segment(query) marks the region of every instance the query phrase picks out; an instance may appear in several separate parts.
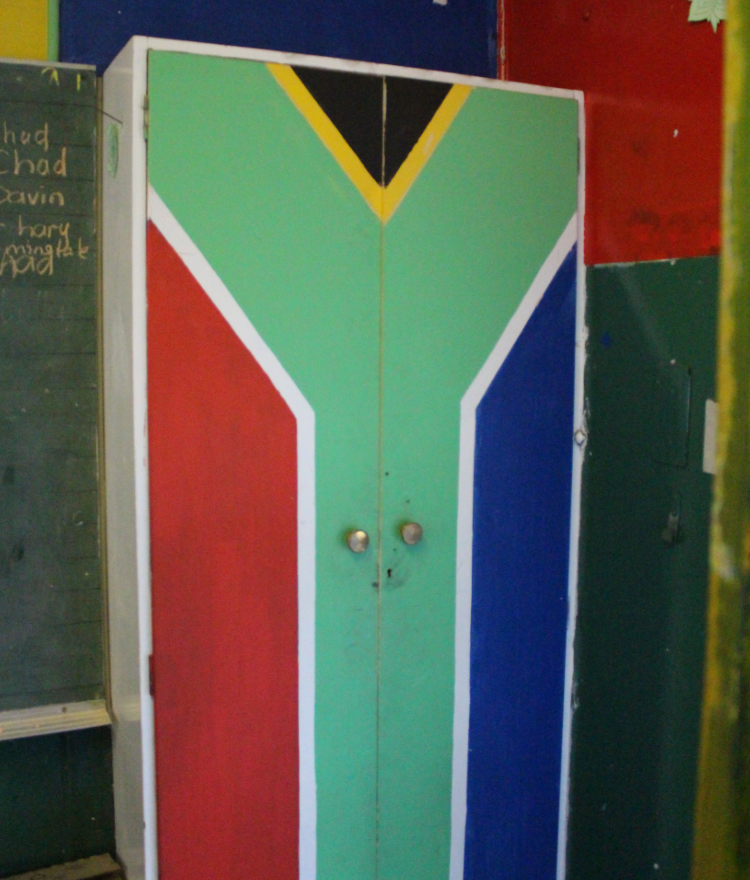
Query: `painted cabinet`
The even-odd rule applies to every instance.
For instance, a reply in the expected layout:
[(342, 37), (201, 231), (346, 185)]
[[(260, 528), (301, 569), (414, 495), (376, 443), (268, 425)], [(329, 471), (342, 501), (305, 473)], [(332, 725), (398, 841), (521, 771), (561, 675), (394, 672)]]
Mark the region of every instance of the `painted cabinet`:
[[(553, 878), (564, 859), (572, 595), (569, 590), (577, 465), (575, 446), (579, 95), (403, 69), (136, 38), (105, 74), (104, 263), (108, 531), (118, 850), (132, 877), (254, 877), (268, 880)], [(367, 549), (354, 553), (348, 539), (357, 530), (367, 533)], [(423, 538), (410, 545), (401, 529), (419, 523)]]

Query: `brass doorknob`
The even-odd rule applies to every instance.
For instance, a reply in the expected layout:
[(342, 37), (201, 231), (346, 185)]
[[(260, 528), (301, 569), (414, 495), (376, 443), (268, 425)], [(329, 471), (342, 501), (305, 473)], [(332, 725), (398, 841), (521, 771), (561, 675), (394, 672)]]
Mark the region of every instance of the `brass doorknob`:
[(363, 530), (351, 530), (346, 537), (347, 544), (350, 550), (355, 553), (362, 553), (368, 548), (369, 542), (369, 536), (367, 532)]
[(413, 522), (402, 525), (401, 530), (401, 535), (404, 542), (408, 545), (415, 545), (420, 542), (423, 536), (423, 530), (420, 524)]

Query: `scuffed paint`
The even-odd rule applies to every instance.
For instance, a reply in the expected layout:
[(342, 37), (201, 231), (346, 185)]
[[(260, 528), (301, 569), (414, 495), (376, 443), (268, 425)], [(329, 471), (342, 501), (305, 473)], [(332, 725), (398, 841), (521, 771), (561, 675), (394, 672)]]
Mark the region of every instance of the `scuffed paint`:
[(585, 90), (586, 96), (586, 216), (585, 263), (594, 264), (719, 255), (722, 30), (716, 36), (707, 25), (689, 23), (687, 0), (643, 0), (637, 3), (611, 3), (606, 0), (536, 0), (531, 11), (525, 0), (504, 0), (507, 60), (505, 74), (510, 80)]
[(750, 10), (742, 0), (729, 0), (726, 39), (725, 100), (725, 158), (722, 225), (725, 245), (722, 255), (719, 319), (718, 392), (719, 413), (717, 469), (712, 516), (710, 584), (698, 795), (696, 805), (692, 880), (737, 880), (750, 876), (750, 707), (748, 703), (750, 672), (749, 610), (746, 597), (750, 588), (750, 349), (750, 265), (747, 259), (750, 249), (750, 81), (746, 64), (750, 47)]

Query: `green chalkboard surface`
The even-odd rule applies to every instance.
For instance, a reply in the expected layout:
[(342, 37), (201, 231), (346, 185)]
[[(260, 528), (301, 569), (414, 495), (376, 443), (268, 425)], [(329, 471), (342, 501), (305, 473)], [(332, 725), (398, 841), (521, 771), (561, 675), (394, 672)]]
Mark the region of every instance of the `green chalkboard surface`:
[(102, 605), (97, 446), (98, 431), (97, 276), (95, 197), (96, 183), (96, 79), (95, 70), (0, 63), (0, 711), (103, 697)]

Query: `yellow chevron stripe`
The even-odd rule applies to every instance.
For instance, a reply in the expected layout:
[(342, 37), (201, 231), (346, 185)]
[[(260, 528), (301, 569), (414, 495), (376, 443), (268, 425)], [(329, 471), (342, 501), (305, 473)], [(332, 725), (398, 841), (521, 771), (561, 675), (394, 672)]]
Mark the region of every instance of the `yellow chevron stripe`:
[(290, 66), (270, 63), (266, 65), (271, 73), (329, 150), (377, 216), (382, 218), (383, 189), (371, 176), (359, 158), (333, 124)]
[(385, 223), (389, 220), (424, 167), (455, 118), (471, 92), (471, 87), (462, 85), (454, 85), (408, 156), (386, 188), (381, 218)]
[(326, 146), (376, 215), (385, 223), (394, 213), (452, 123), (471, 92), (471, 86), (454, 85), (408, 156), (388, 186), (384, 188), (375, 181), (358, 157), (290, 66), (268, 63), (268, 69)]

